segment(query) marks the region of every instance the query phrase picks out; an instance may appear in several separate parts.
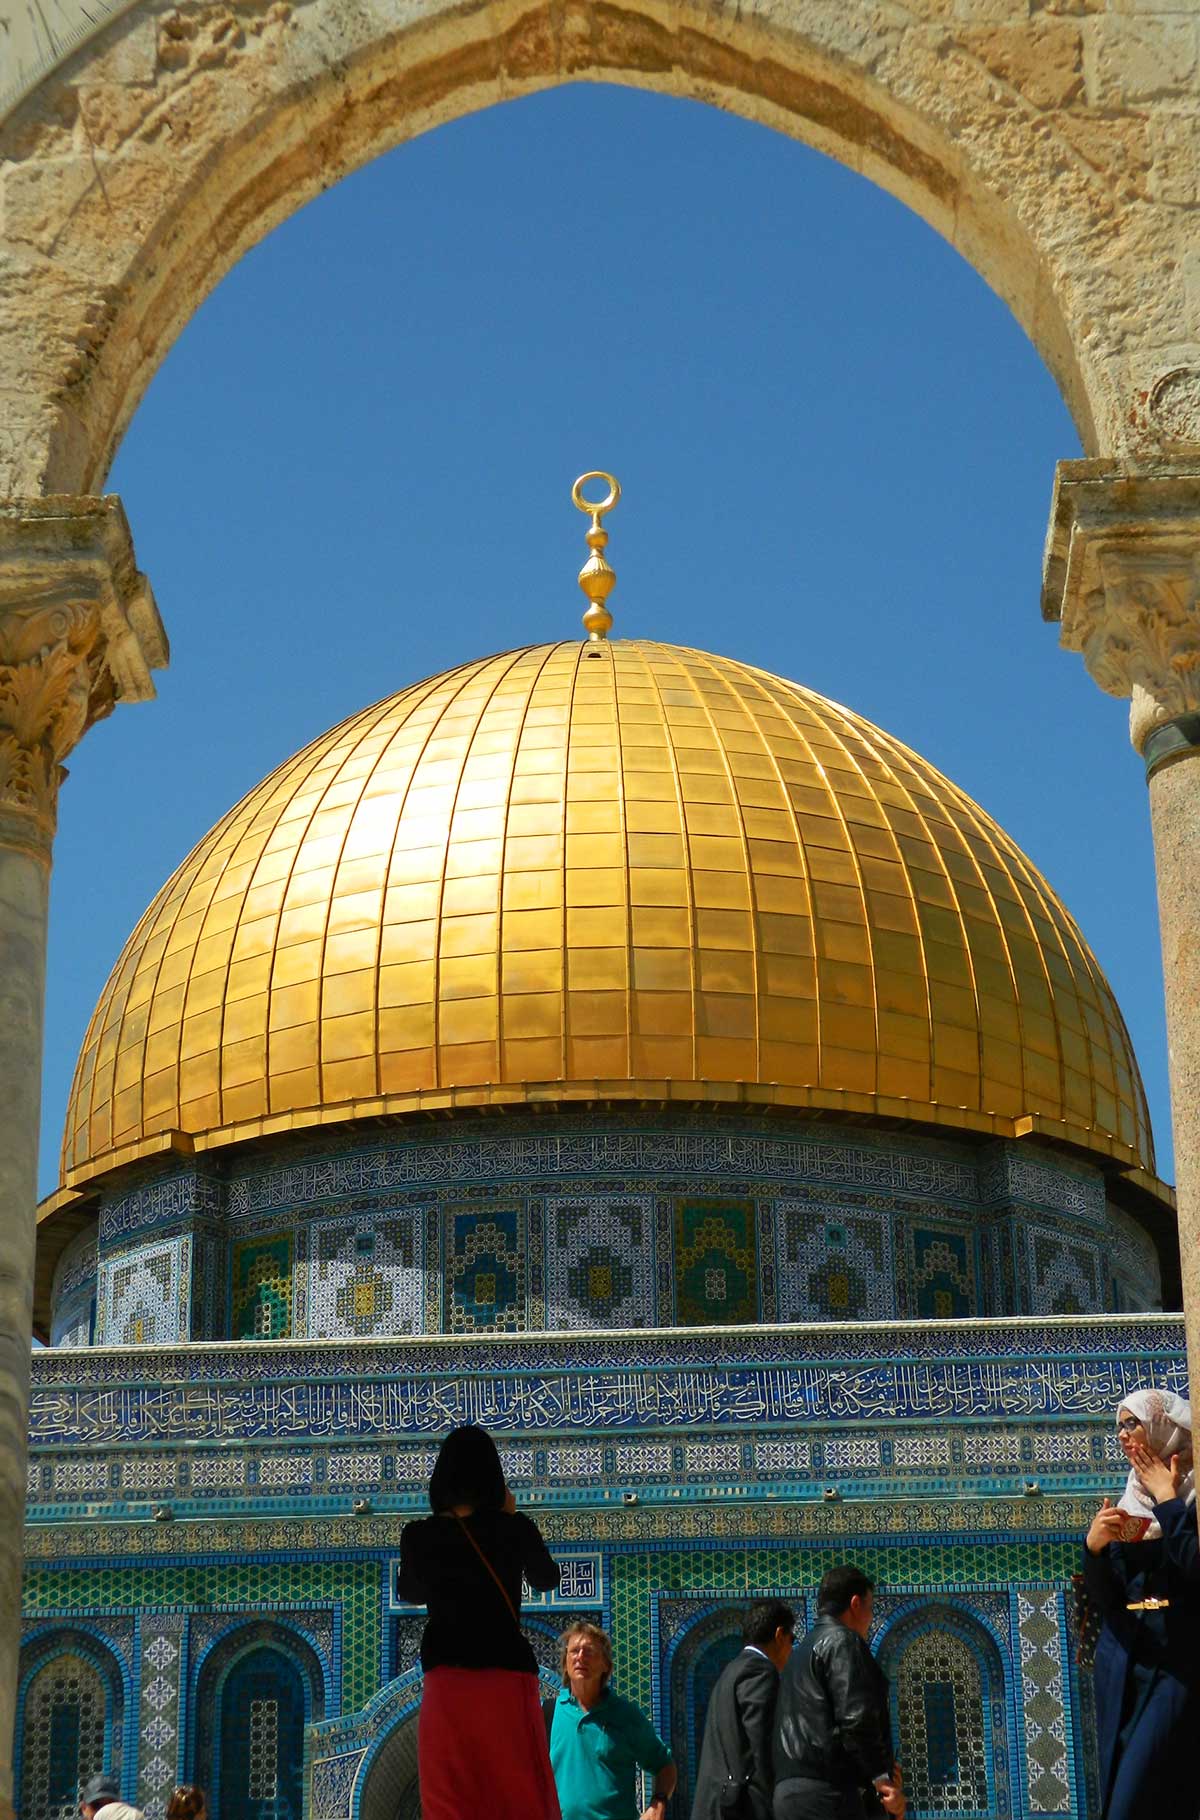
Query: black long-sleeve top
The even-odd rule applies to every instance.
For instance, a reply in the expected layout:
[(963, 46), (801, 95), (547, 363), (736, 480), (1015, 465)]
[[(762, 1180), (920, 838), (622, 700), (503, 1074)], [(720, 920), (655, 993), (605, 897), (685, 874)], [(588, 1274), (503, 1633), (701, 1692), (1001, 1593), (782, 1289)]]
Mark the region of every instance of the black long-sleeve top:
[(537, 1675), (536, 1658), (486, 1567), (462, 1530), (464, 1523), (502, 1583), (519, 1619), (523, 1575), (536, 1590), (552, 1590), (559, 1585), (560, 1569), (549, 1554), (536, 1524), (524, 1514), (481, 1510), (461, 1520), (444, 1513), (407, 1524), (401, 1533), (401, 1559), (397, 1585), (401, 1598), (427, 1606), (429, 1615), (422, 1638), (421, 1661), (425, 1670), (446, 1666), (481, 1669), (510, 1669)]

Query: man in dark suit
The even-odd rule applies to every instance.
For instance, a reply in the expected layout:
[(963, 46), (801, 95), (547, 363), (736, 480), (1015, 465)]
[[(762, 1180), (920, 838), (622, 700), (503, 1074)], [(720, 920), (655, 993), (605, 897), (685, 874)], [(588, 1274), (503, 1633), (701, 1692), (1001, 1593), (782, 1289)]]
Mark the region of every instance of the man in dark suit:
[(887, 1681), (874, 1659), (867, 1641), (873, 1617), (873, 1582), (858, 1569), (848, 1564), (827, 1571), (819, 1587), (817, 1624), (796, 1649), (779, 1687), (774, 1744), (774, 1820), (857, 1820), (884, 1812), (894, 1820), (904, 1820), (905, 1804), (899, 1768), (893, 1758)]
[(714, 1687), (708, 1708), (691, 1820), (770, 1820), (772, 1808), (771, 1747), (779, 1677), (791, 1654), (796, 1619), (791, 1608), (777, 1600), (760, 1600), (748, 1609), (743, 1619), (743, 1650), (724, 1670)]

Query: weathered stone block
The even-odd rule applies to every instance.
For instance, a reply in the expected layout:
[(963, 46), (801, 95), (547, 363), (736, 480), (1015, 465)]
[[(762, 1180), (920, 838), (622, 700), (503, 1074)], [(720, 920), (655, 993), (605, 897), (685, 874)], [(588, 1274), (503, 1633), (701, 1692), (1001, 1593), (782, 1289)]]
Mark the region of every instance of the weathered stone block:
[(1158, 97), (1184, 95), (1196, 80), (1198, 60), (1197, 22), (1192, 17), (1119, 17), (1110, 15), (1091, 24), (1085, 55), (1088, 99), (1098, 105), (1110, 106), (1147, 101)]

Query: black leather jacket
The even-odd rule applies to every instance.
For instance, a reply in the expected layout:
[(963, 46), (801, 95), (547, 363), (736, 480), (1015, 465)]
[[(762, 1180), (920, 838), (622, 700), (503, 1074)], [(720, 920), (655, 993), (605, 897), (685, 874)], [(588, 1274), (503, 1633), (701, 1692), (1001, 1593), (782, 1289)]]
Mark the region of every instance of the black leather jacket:
[(798, 1644), (782, 1677), (778, 1696), (774, 1750), (774, 1777), (777, 1784), (792, 1778), (807, 1778), (842, 1788), (868, 1788), (878, 1776), (891, 1775), (893, 1764), (888, 1701), (888, 1683), (864, 1640), (834, 1616), (821, 1615), (812, 1631)]

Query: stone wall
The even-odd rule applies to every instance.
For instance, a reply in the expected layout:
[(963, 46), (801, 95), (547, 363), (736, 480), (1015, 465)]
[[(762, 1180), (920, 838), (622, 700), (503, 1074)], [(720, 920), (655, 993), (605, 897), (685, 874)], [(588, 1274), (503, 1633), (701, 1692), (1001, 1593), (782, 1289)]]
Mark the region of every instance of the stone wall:
[(907, 5), (849, 0), (574, 0), (552, 5), (542, 0), (184, 0), (141, 0), (60, 66), (0, 127), (0, 492), (96, 491), (149, 378), (200, 301), (243, 252), (317, 191), (383, 150), (456, 115), (567, 80), (611, 80), (710, 101), (809, 142), (893, 191), (942, 232), (1010, 304), (1060, 382), (1088, 451), (1143, 458), (1200, 440), (1200, 24), (1182, 0), (914, 0)]

